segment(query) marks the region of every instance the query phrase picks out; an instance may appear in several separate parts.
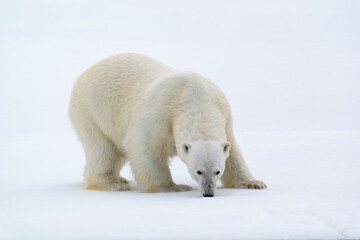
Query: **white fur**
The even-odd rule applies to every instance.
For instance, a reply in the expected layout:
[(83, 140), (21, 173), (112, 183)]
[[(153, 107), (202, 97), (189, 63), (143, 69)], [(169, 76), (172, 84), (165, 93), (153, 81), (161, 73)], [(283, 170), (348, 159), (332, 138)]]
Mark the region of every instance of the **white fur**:
[[(70, 101), (70, 117), (84, 148), (87, 160), (84, 176), (88, 188), (116, 191), (130, 189), (126, 179), (122, 178), (119, 173), (123, 165), (129, 161), (139, 188), (146, 192), (177, 191), (191, 190), (189, 186), (175, 184), (172, 180), (168, 165), (169, 158), (178, 154), (182, 160), (187, 166), (190, 174), (199, 184), (201, 193), (205, 194), (209, 193), (209, 183), (213, 183), (212, 192), (216, 191), (216, 182), (221, 178), (224, 187), (241, 188), (266, 188), (263, 183), (254, 179), (248, 169), (243, 159), (235, 141), (232, 130), (232, 120), (230, 107), (224, 95), (219, 88), (203, 76), (190, 72), (179, 72), (148, 57), (137, 54), (121, 54), (106, 59), (96, 64), (82, 74), (75, 84)], [(196, 175), (197, 170), (205, 171), (203, 176)], [(220, 175), (215, 175), (216, 171), (220, 171)]]

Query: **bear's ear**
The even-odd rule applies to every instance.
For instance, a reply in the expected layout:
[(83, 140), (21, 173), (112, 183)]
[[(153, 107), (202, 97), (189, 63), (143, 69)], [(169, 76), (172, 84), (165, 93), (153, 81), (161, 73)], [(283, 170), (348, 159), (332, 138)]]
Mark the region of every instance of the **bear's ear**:
[(183, 149), (185, 153), (188, 153), (191, 147), (191, 145), (187, 143), (184, 143), (183, 145)]
[(229, 153), (231, 146), (230, 142), (226, 142), (222, 144), (222, 148), (224, 152), (226, 155), (229, 154)]

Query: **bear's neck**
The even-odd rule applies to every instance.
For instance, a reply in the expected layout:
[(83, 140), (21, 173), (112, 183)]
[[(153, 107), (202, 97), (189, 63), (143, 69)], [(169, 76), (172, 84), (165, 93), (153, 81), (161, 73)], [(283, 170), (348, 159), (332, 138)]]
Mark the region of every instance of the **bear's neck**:
[(225, 127), (225, 120), (222, 118), (220, 113), (213, 109), (210, 109), (213, 111), (206, 111), (199, 109), (193, 109), (188, 111), (184, 111), (179, 115), (175, 118), (176, 120), (173, 124), (173, 128), (175, 140), (179, 143), (182, 142), (205, 141), (222, 141), (226, 140)]

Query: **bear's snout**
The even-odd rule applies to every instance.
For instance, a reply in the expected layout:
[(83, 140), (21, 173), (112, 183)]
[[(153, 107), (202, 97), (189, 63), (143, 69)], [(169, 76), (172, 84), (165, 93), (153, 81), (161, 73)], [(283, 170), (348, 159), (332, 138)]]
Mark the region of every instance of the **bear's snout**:
[(215, 195), (213, 194), (203, 194), (204, 197), (213, 197)]
[(213, 185), (212, 181), (207, 180), (205, 184), (205, 192), (203, 194), (204, 197), (213, 197), (214, 195), (214, 183)]

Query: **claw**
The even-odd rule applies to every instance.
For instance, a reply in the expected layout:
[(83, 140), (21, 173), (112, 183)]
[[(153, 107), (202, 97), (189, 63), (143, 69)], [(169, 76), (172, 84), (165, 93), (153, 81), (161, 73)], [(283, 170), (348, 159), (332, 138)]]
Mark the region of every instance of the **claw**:
[(244, 182), (240, 184), (238, 188), (249, 189), (266, 189), (267, 187), (263, 182), (255, 180), (255, 181)]

